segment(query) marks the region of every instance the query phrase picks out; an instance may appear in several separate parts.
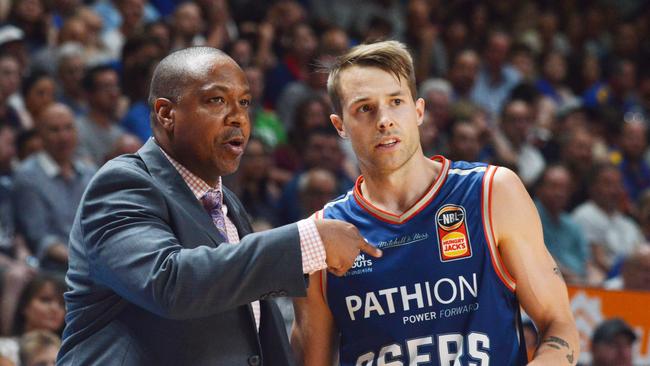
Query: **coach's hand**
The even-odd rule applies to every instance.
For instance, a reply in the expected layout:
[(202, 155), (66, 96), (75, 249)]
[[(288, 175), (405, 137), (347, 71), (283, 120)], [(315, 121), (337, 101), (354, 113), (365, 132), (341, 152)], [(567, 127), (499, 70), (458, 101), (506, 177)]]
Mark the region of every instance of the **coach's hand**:
[(366, 242), (354, 225), (339, 220), (323, 219), (321, 220), (315, 220), (315, 223), (324, 245), (326, 253), (326, 262), (328, 266), (328, 271), (338, 276), (342, 276), (350, 269), (359, 253), (362, 251), (374, 257), (380, 257), (383, 252), (379, 249), (374, 247)]

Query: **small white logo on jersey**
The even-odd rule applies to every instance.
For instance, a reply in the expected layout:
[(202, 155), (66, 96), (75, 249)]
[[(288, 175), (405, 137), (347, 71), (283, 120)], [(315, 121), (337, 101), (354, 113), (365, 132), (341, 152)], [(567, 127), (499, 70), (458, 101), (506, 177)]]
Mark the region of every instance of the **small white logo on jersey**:
[(349, 276), (363, 274), (372, 272), (372, 268), (373, 262), (372, 257), (366, 255), (362, 253), (358, 255), (350, 270), (344, 276)]

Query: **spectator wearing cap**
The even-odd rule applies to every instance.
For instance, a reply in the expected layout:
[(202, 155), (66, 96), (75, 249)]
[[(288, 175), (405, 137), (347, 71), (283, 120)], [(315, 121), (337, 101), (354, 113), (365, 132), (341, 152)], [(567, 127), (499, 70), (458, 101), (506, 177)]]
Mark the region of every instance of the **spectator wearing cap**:
[(77, 134), (72, 111), (63, 104), (56, 103), (46, 108), (41, 115), (38, 131), (43, 141), (44, 151), (35, 154), (26, 160), (16, 171), (12, 196), (16, 214), (18, 230), (24, 234), (31, 249), (41, 260), (41, 267), (51, 270), (64, 272), (67, 268), (67, 241), (77, 207), (86, 186), (94, 173), (94, 169), (74, 158), (77, 145)]
[(592, 366), (633, 366), (633, 359), (632, 348), (638, 337), (632, 328), (626, 322), (619, 318), (616, 318), (603, 321), (595, 330), (591, 339), (591, 346)]

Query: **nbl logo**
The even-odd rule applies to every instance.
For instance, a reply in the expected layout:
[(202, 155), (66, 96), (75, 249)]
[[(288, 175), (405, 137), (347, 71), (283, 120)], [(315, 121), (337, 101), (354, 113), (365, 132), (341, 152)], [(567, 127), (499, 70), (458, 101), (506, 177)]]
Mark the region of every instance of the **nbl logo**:
[(470, 257), (472, 254), (468, 231), (467, 230), (465, 209), (461, 206), (449, 204), (439, 209), (436, 214), (437, 230), (440, 258), (442, 262), (450, 261)]

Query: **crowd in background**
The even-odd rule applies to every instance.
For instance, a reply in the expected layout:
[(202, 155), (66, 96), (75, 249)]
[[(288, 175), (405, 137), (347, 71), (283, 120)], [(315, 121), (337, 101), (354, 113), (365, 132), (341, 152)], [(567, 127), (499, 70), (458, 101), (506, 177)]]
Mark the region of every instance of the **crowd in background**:
[(419, 94), (426, 102), (425, 120), (420, 129), (422, 147), (427, 155), (441, 154), (452, 160), (482, 161), (507, 167), (517, 172), (534, 199), (541, 218), (546, 243), (569, 284), (650, 291), (650, 151), (648, 145), (650, 109), (650, 4), (640, 0), (615, 1), (401, 0), (192, 0), (0, 0), (0, 335), (0, 361), (33, 366), (37, 357), (57, 348), (64, 317), (62, 277), (67, 266), (67, 240), (77, 205), (90, 178), (105, 161), (121, 154), (135, 152), (151, 135), (147, 84), (156, 63), (171, 51), (200, 44), (222, 49), (240, 64), (249, 80), (253, 102), (251, 109), (252, 136), (237, 173), (223, 179), (245, 205), (258, 231), (306, 217), (352, 187), (359, 172), (350, 144), (339, 138), (328, 119), (332, 109), (327, 96), (325, 67), (338, 55), (357, 44), (382, 39), (397, 39), (408, 45), (414, 60)]

